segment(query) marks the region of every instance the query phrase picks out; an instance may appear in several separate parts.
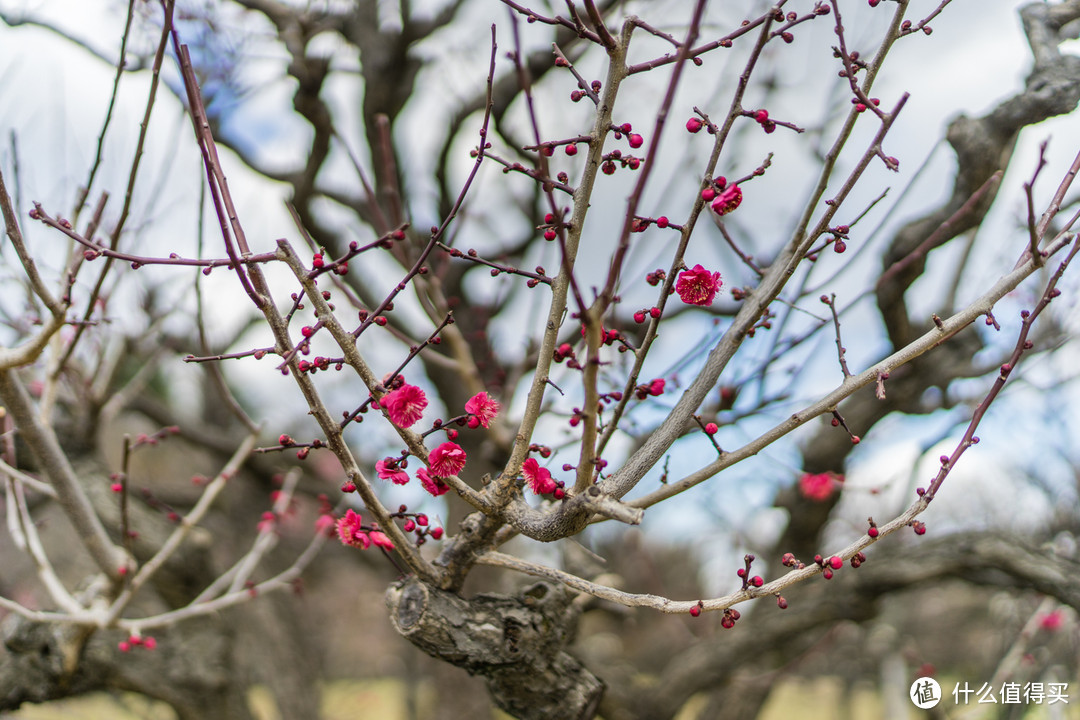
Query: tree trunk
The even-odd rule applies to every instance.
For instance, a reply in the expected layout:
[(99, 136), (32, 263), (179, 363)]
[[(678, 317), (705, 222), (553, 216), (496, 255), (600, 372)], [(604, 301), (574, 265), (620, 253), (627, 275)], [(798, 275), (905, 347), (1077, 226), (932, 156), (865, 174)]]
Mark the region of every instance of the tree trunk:
[(604, 688), (603, 683), (564, 650), (573, 635), (577, 613), (571, 610), (567, 592), (544, 583), (538, 583), (527, 588), (517, 597), (494, 594), (482, 594), (469, 599), (428, 586), (413, 577), (391, 587), (386, 594), (394, 629), (427, 653), (484, 678), (492, 698), (499, 708), (521, 720), (539, 720), (556, 717), (578, 720), (589, 720), (595, 716)]

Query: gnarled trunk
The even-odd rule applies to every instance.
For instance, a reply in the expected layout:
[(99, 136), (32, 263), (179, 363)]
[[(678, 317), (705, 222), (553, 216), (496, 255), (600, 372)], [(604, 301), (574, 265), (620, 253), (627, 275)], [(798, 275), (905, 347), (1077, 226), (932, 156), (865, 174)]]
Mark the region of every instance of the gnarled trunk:
[(577, 720), (589, 720), (595, 716), (604, 688), (603, 683), (564, 650), (573, 637), (577, 614), (571, 607), (566, 591), (544, 583), (538, 583), (527, 588), (519, 595), (481, 594), (469, 599), (437, 589), (413, 577), (391, 586), (386, 597), (394, 627), (402, 635), (429, 654), (484, 678), (493, 699), (499, 707), (520, 720), (538, 720), (555, 717)]

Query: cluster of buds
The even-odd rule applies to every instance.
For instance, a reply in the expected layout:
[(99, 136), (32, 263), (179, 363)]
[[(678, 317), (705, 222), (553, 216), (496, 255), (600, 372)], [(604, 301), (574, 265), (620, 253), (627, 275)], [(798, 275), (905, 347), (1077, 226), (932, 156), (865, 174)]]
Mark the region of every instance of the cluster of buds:
[(769, 330), (772, 328), (771, 318), (775, 317), (775, 312), (766, 307), (761, 316), (752, 327), (747, 330), (747, 336), (753, 339), (758, 329)]
[(742, 590), (747, 590), (751, 588), (760, 588), (764, 583), (763, 578), (759, 575), (750, 576), (750, 571), (752, 564), (756, 558), (753, 554), (748, 554), (744, 556), (744, 567), (739, 569), (736, 573), (742, 582)]
[(571, 366), (580, 368), (580, 366), (576, 360), (576, 355), (570, 343), (563, 343), (554, 350), (553, 355), (553, 359), (555, 363), (561, 363), (565, 360), (569, 360), (575, 364)]
[(646, 319), (646, 315), (654, 319), (658, 319), (661, 314), (661, 310), (655, 306), (648, 309), (643, 309), (635, 312), (633, 316), (635, 323), (640, 324), (644, 323)]
[[(859, 113), (864, 112), (869, 107), (858, 98), (852, 98), (851, 101), (854, 106), (855, 112)], [(876, 107), (880, 105), (880, 98), (869, 98), (872, 105)]]
[(620, 125), (613, 125), (612, 129), (615, 139), (621, 139), (623, 135), (626, 135), (629, 146), (634, 149), (640, 148), (643, 144), (643, 139), (641, 135), (633, 132), (631, 123), (624, 123)]
[[(325, 258), (326, 249), (322, 249), (321, 252), (313, 253), (312, 267), (314, 271), (320, 271), (327, 267), (327, 262)], [(329, 266), (334, 273), (340, 275), (345, 275), (348, 271), (348, 260), (342, 259)], [(358, 244), (354, 241), (350, 246), (350, 252), (355, 253), (358, 248)]]
[(840, 569), (843, 565), (843, 559), (839, 556), (832, 556), (827, 559), (823, 559), (821, 555), (815, 555), (814, 561), (818, 566), (822, 568), (822, 575), (824, 579), (829, 580), (834, 576), (834, 572)]
[(765, 109), (761, 109), (751, 114), (754, 119), (762, 128), (766, 133), (770, 134), (774, 132), (776, 128), (776, 123), (769, 119), (769, 112)]
[(298, 443), (287, 434), (281, 434), (278, 439), (280, 448), (298, 447), (297, 454), (297, 458), (301, 460), (305, 460), (312, 449), (319, 449), (327, 446), (321, 439), (315, 439), (309, 443), (302, 444)]
[(406, 505), (402, 504), (396, 513), (389, 515), (394, 518), (404, 519), (402, 530), (406, 533), (414, 533), (416, 537), (415, 544), (419, 546), (425, 544), (428, 538), (438, 541), (443, 537), (444, 531), (442, 527), (431, 527), (429, 517), (422, 513), (409, 513)]
[(299, 372), (313, 374), (320, 370), (325, 371), (329, 370), (332, 364), (336, 371), (341, 371), (344, 364), (344, 359), (333, 359), (321, 356), (317, 356), (310, 361), (303, 359), (299, 360), (297, 364), (297, 368)]
[(651, 286), (658, 286), (666, 277), (666, 272), (662, 269), (658, 269), (646, 275), (646, 282)]
[[(661, 216), (655, 219), (642, 217), (634, 217), (631, 222), (631, 227), (630, 229), (632, 233), (640, 233), (645, 231), (651, 224), (655, 223), (659, 228), (663, 229), (671, 226), (670, 219), (665, 216)], [(672, 226), (680, 230), (681, 226)]]
[(557, 236), (557, 229), (564, 226), (553, 213), (550, 212), (545, 214), (543, 227), (544, 229), (543, 236), (546, 241), (554, 241)]
[[(573, 102), (577, 102), (587, 95), (584, 85), (579, 80), (578, 85), (578, 89), (571, 93), (570, 97)], [(599, 93), (602, 87), (602, 83), (598, 80), (594, 80), (589, 84), (593, 94)], [(555, 67), (570, 67), (569, 62), (562, 57), (556, 57), (555, 62)]]
[(131, 450), (143, 445), (154, 446), (160, 441), (176, 435), (180, 435), (180, 430), (179, 426), (174, 425), (165, 427), (158, 431), (152, 434), (140, 433), (131, 441)]
[[(604, 345), (611, 346), (617, 341), (622, 339), (621, 333), (617, 330), (613, 329), (609, 330), (605, 328), (601, 324), (601, 343)], [(581, 328), (581, 336), (582, 338), (586, 337), (587, 327), (583, 322)]]
[[(721, 622), (721, 626), (725, 629), (730, 629), (734, 626), (736, 621), (740, 619), (741, 613), (733, 608), (728, 608), (723, 611)], [(698, 603), (690, 608), (689, 612), (692, 617), (699, 617), (704, 606), (703, 602), (699, 600)], [(786, 600), (784, 605), (786, 608)]]
[[(362, 309), (358, 311), (358, 318), (360, 323), (364, 323), (368, 321), (370, 314), (367, 310)], [(382, 327), (387, 324), (387, 320), (385, 316), (380, 316), (375, 317), (372, 321), (373, 323)], [(394, 309), (393, 302), (386, 304), (385, 310), (388, 312)]]
[(153, 650), (157, 647), (156, 639), (151, 636), (143, 636), (136, 634), (131, 634), (127, 640), (119, 642), (117, 646), (120, 652), (126, 653), (136, 648), (142, 647), (148, 650)]
[(636, 156), (630, 155), (624, 155), (620, 150), (616, 149), (603, 156), (603, 163), (600, 170), (607, 175), (611, 175), (616, 171), (617, 163), (623, 167), (633, 170), (637, 170), (641, 165), (642, 159)]
[[(913, 30), (913, 25), (911, 20), (904, 20), (901, 25), (901, 33), (906, 34), (915, 32), (919, 29), (921, 29), (924, 34), (928, 36), (932, 34), (933, 30), (929, 25), (923, 25), (919, 28)], [(871, 0), (871, 7), (875, 6), (881, 1), (879, 0)]]
[(828, 229), (833, 236), (832, 240), (834, 253), (840, 254), (846, 251), (846, 241), (851, 228), (847, 225), (840, 225)]
[[(847, 58), (850, 64), (856, 73), (861, 70), (866, 70), (868, 66), (866, 62), (862, 60), (858, 51), (852, 51)], [(840, 59), (843, 57), (838, 47), (833, 49), (833, 58)], [(841, 77), (848, 77), (848, 70), (842, 70), (837, 74)]]
[(544, 459), (549, 458), (552, 454), (552, 449), (548, 446), (535, 443), (530, 443), (528, 450), (531, 453), (539, 453)]
[[(567, 367), (574, 369), (582, 369), (581, 363), (577, 360), (575, 351), (570, 343), (563, 343), (553, 350), (553, 362), (560, 363), (566, 361)], [(601, 326), (601, 344), (608, 346), (614, 345), (617, 341), (620, 342), (619, 351), (624, 353), (626, 348), (625, 341), (620, 331), (613, 329), (609, 330)], [(586, 330), (584, 323), (581, 328), (581, 335), (585, 338)]]

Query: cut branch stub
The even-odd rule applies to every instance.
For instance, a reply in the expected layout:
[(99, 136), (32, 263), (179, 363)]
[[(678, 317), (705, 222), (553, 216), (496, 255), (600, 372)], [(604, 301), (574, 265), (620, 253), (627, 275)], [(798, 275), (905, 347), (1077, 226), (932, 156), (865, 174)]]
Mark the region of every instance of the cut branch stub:
[(469, 599), (437, 589), (414, 578), (409, 578), (388, 589), (386, 599), (395, 630), (432, 656), (484, 677), (492, 697), (500, 708), (521, 720), (538, 720), (555, 717), (577, 720), (589, 720), (595, 716), (604, 688), (603, 683), (563, 649), (572, 637), (576, 617), (565, 591), (544, 583), (533, 584), (517, 596), (482, 594)]

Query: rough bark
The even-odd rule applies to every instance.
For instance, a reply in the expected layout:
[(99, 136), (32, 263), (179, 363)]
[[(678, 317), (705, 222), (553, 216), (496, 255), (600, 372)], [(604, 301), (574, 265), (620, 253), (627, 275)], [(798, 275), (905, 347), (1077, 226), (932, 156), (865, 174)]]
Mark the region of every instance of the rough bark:
[(136, 647), (129, 653), (120, 653), (116, 644), (126, 636), (115, 631), (90, 633), (86, 628), (29, 621), (18, 616), (10, 616), (3, 624), (4, 651), (0, 656), (0, 711), (16, 710), (23, 702), (40, 703), (102, 690), (121, 690), (137, 692), (166, 702), (174, 708), (180, 720), (246, 720), (251, 717), (247, 704), (246, 683), (238, 682), (231, 625), (226, 615), (215, 619), (203, 618), (181, 624), (155, 635), (159, 645), (154, 651)]
[(467, 599), (429, 586), (411, 577), (391, 587), (386, 596), (394, 629), (428, 654), (483, 677), (494, 701), (502, 709), (520, 720), (539, 720), (556, 717), (572, 720), (588, 720), (595, 716), (604, 690), (604, 684), (564, 649), (573, 637), (577, 613), (571, 609), (566, 591), (544, 583), (533, 584), (517, 596), (483, 594)]

